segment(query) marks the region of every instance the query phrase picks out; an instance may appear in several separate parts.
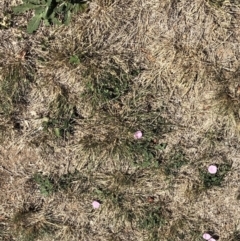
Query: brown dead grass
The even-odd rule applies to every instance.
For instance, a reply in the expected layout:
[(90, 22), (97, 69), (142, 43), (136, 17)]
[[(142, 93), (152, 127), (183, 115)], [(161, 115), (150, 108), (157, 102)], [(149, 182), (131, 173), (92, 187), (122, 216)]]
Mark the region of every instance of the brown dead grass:
[[(238, 4), (225, 1), (221, 7), (203, 0), (189, 1), (160, 1), (156, 0), (146, 1), (111, 1), (95, 0), (90, 3), (89, 12), (75, 17), (70, 27), (48, 28), (42, 27), (35, 35), (28, 35), (15, 26), (0, 30), (1, 41), (0, 48), (1, 89), (8, 74), (20, 65), (20, 78), (30, 80), (27, 85), (19, 85), (19, 79), (13, 79), (13, 86), (0, 93), (1, 103), (0, 124), (1, 136), (0, 159), (0, 230), (0, 240), (30, 240), (28, 232), (42, 231), (34, 240), (105, 240), (201, 240), (202, 232), (213, 231), (223, 240), (229, 240), (233, 232), (239, 229), (239, 167), (239, 76), (240, 8)], [(171, 124), (171, 130), (162, 130), (154, 137), (158, 143), (167, 143), (167, 147), (161, 154), (162, 161), (167, 165), (169, 156), (180, 148), (190, 162), (181, 168), (177, 175), (166, 177), (162, 169), (146, 168), (132, 165), (132, 158), (138, 159), (137, 155), (123, 151), (113, 152), (114, 148), (132, 140), (132, 131), (154, 125), (151, 118), (161, 115)], [(92, 101), (94, 96), (86, 95), (86, 84), (107, 74), (111, 65), (126, 73), (130, 73), (132, 69), (141, 69), (140, 74), (132, 78), (131, 88), (119, 101), (111, 102), (104, 113), (101, 103)], [(199, 168), (206, 169), (210, 163), (222, 164), (227, 162), (233, 164), (231, 169), (221, 186), (203, 192), (199, 175)], [(41, 195), (39, 185), (31, 181), (36, 172), (52, 178), (57, 183), (63, 175), (73, 173), (76, 169), (82, 178), (71, 180), (67, 190), (61, 188), (47, 196)], [(74, 109), (78, 115), (72, 118), (73, 134), (64, 133), (63, 138), (56, 138), (53, 131), (56, 126), (43, 129), (43, 122), (73, 113)], [(146, 220), (150, 211), (156, 209), (162, 210), (159, 216), (163, 219), (164, 225), (157, 224), (156, 228), (140, 227), (141, 220)], [(25, 26), (28, 16), (11, 16), (21, 26)], [(79, 65), (69, 64), (69, 58), (73, 55), (81, 56)], [(100, 210), (92, 210), (91, 204), (92, 200), (100, 200), (102, 204)], [(1, 13), (11, 9), (7, 0), (0, 3)], [(59, 96), (66, 100), (60, 109), (58, 104)], [(8, 113), (2, 110), (4, 102), (8, 107)], [(31, 71), (33, 78), (28, 76)]]

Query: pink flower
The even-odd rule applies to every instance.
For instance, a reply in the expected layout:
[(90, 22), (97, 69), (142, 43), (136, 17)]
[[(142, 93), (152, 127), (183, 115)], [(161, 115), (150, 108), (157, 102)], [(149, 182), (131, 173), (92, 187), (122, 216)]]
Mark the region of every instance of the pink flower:
[(205, 240), (209, 240), (211, 237), (211, 235), (207, 233), (205, 233), (204, 232), (203, 237)]
[(217, 172), (217, 166), (215, 165), (210, 165), (208, 168), (208, 172), (212, 174), (216, 174)]
[(143, 134), (142, 133), (141, 131), (138, 131), (134, 133), (134, 139), (141, 139)]
[(211, 235), (207, 233), (204, 233), (203, 235), (203, 239), (208, 240), (212, 239), (211, 238)]
[(100, 203), (98, 201), (94, 201), (93, 200), (92, 205), (94, 209), (98, 209), (100, 207)]
[(208, 241), (217, 241), (213, 238), (212, 238), (210, 234), (206, 233), (203, 234), (203, 239), (207, 240)]

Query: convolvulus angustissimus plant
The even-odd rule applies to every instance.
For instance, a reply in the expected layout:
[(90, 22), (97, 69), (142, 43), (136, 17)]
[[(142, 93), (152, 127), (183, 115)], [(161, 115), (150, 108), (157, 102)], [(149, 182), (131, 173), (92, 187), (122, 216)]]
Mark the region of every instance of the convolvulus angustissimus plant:
[(42, 20), (45, 25), (49, 26), (50, 25), (55, 24), (59, 25), (63, 23), (68, 25), (71, 19), (71, 15), (77, 12), (85, 9), (87, 5), (87, 0), (23, 0), (23, 4), (13, 7), (13, 12), (17, 14), (22, 13), (28, 11), (34, 11), (34, 15), (28, 23), (27, 28), (27, 33), (32, 33), (37, 30)]

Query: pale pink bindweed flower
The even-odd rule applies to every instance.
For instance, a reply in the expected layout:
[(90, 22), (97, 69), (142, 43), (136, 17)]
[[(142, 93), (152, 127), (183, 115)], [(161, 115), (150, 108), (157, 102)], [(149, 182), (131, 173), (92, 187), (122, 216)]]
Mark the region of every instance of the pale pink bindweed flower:
[(207, 240), (208, 241), (217, 241), (213, 238), (212, 238), (210, 234), (206, 233), (203, 234), (203, 239)]
[(100, 203), (98, 201), (94, 201), (93, 200), (92, 205), (94, 209), (98, 209), (100, 207)]
[(209, 240), (211, 237), (211, 235), (207, 233), (205, 233), (204, 232), (203, 237), (205, 240)]
[(141, 131), (138, 131), (134, 133), (134, 139), (141, 139), (143, 134), (142, 133)]
[(216, 174), (217, 172), (217, 166), (215, 165), (210, 165), (208, 168), (208, 172), (212, 174)]

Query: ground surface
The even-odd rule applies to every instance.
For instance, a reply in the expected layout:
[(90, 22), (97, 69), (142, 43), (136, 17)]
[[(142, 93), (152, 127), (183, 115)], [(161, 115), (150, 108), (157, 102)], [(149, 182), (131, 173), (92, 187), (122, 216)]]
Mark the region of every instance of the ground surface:
[[(178, 240), (193, 241), (202, 240), (203, 232), (210, 232), (221, 240), (240, 240), (240, 203), (239, 176), (240, 166), (239, 143), (240, 119), (239, 104), (240, 84), (239, 80), (240, 66), (240, 5), (239, 1), (137, 0), (92, 0), (87, 11), (74, 17), (69, 27), (42, 27), (34, 34), (26, 34), (26, 25), (32, 13), (16, 16), (11, 13), (11, 7), (22, 2), (2, 0), (0, 6), (0, 163), (0, 240), (100, 240), (137, 240)], [(207, 169), (210, 164), (218, 165), (217, 175), (208, 174)], [(135, 141), (133, 134), (138, 130), (143, 131), (143, 138)], [(101, 203), (100, 209), (92, 209), (92, 203), (95, 199)]]

